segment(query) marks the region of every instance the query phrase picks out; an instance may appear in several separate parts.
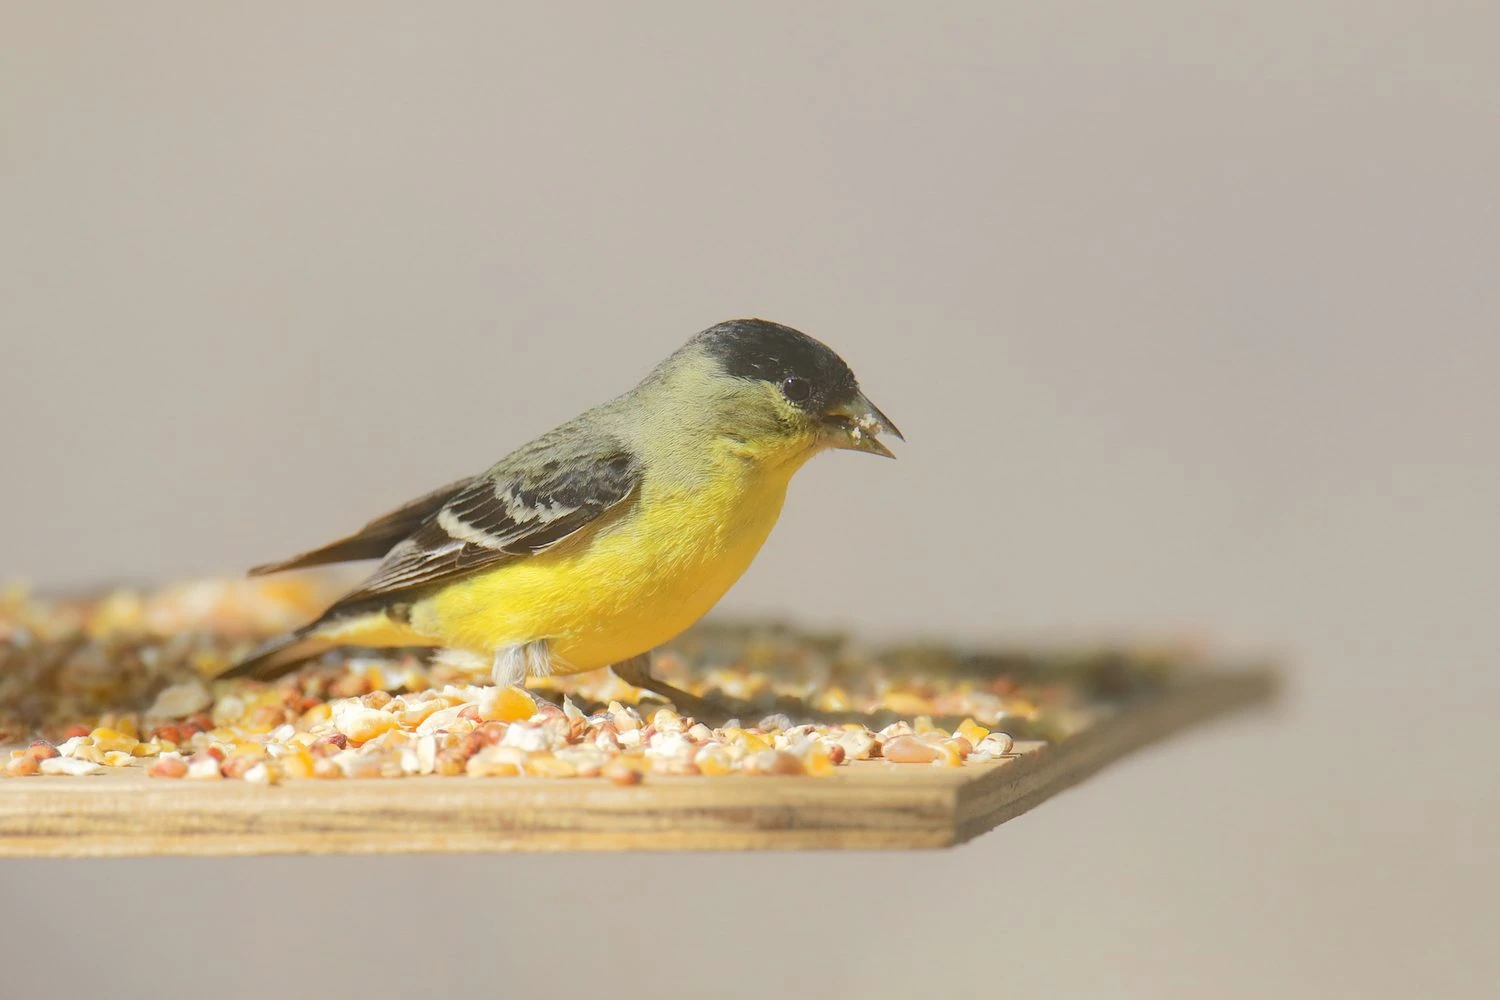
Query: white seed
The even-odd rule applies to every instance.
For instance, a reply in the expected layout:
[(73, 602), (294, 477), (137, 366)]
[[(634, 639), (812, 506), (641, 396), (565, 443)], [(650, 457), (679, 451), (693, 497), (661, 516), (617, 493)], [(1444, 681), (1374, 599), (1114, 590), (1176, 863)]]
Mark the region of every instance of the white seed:
[(58, 753), (64, 757), (75, 757), (80, 747), (93, 745), (92, 737), (87, 736), (76, 736), (65, 741), (57, 746)]
[(677, 758), (691, 759), (697, 748), (695, 744), (680, 732), (670, 732), (653, 734), (650, 747), (647, 751), (649, 756), (671, 759)]
[(81, 776), (102, 773), (104, 769), (99, 764), (69, 757), (60, 756), (41, 760), (39, 768), (42, 775), (56, 775)]
[(277, 772), (273, 771), (264, 761), (256, 764), (245, 773), (243, 780), (252, 784), (271, 785), (276, 784), (278, 780)]
[(466, 706), (464, 703), (437, 710), (424, 718), (416, 728), (417, 732), (421, 734), (435, 733), (442, 730), (448, 729), (460, 721), (459, 715)]
[(336, 705), (333, 711), (334, 728), (351, 740), (362, 743), (390, 730), (396, 725), (396, 720), (391, 714), (367, 707), (354, 700), (347, 700)]
[(1002, 732), (990, 733), (974, 748), (974, 752), (995, 756), (1002, 756), (1012, 752), (1014, 745), (1014, 739), (1009, 735)]
[(545, 726), (519, 722), (509, 725), (499, 745), (506, 747), (513, 747), (528, 752), (536, 752), (549, 749), (551, 743)]
[(190, 779), (217, 779), (222, 778), (219, 761), (210, 754), (205, 752), (193, 755), (189, 760), (186, 777)]
[(231, 724), (239, 720), (244, 715), (245, 705), (241, 698), (231, 695), (223, 698), (213, 707), (212, 718), (215, 725), (222, 726)]
[(832, 740), (844, 749), (846, 759), (855, 760), (869, 759), (875, 749), (875, 739), (867, 730), (842, 730)]
[(212, 703), (212, 695), (202, 682), (197, 678), (163, 688), (157, 695), (146, 715), (152, 718), (180, 719), (202, 711)]

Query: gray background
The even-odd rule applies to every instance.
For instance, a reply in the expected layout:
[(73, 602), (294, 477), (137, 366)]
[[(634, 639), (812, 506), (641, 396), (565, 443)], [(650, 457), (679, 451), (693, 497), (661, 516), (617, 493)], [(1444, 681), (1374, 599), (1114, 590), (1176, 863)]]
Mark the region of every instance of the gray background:
[(755, 314), (801, 327), (837, 347), (911, 439), (897, 464), (830, 455), (800, 475), (779, 530), (726, 605), (887, 632), (950, 632), (979, 639), (1201, 633), (1232, 650), (1283, 655), (1292, 681), (1283, 710), (1189, 736), (1139, 757), (961, 851), (926, 855), (523, 857), (2, 863), (4, 995), (331, 996), (440, 987), (537, 994), (878, 996), (926, 986), (948, 996), (1481, 996), (1493, 989), (1500, 797), (1493, 726), (1497, 681), (1500, 179), (1500, 18), (1492, 3), (1276, 2), (1235, 5), (1196, 2), (705, 5), (7, 4), (0, 19), (0, 573), (52, 584), (228, 571), (328, 539), (411, 495), (465, 473), (630, 383), (697, 328)]

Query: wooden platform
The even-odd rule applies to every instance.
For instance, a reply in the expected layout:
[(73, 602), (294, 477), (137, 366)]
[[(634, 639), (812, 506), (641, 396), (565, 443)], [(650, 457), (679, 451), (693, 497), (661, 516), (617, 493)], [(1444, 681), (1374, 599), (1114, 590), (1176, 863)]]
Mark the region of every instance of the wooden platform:
[(1194, 724), (1271, 699), (1275, 678), (1264, 671), (1199, 676), (1129, 708), (1058, 745), (1020, 744), (1015, 758), (956, 769), (860, 761), (827, 778), (657, 778), (638, 786), (618, 787), (598, 779), (422, 778), (293, 782), (268, 788), (232, 781), (204, 782), (147, 778), (140, 767), (83, 778), (20, 778), (0, 780), (0, 857), (67, 857), (435, 852), (942, 848), (964, 842), (1032, 808), (1125, 755)]

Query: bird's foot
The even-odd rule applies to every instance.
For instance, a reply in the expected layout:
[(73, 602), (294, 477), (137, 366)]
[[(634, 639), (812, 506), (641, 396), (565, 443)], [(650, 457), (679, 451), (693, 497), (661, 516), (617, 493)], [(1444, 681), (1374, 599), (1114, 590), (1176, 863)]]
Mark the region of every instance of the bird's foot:
[(651, 672), (651, 657), (648, 653), (638, 655), (612, 667), (614, 673), (629, 685), (646, 690), (671, 703), (679, 714), (692, 717), (707, 724), (718, 725), (741, 714), (741, 706), (721, 699), (699, 697), (654, 677)]

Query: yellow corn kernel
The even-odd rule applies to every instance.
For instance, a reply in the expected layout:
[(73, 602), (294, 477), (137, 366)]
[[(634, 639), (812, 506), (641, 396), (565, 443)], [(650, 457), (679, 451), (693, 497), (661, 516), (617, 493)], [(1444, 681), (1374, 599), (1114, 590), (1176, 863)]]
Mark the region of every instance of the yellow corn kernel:
[(965, 755), (960, 746), (954, 740), (945, 740), (932, 748), (937, 751), (938, 755), (933, 763), (940, 766), (956, 767), (962, 765)]
[(773, 749), (772, 742), (763, 735), (741, 731), (734, 740), (747, 752), (759, 752)]
[(825, 776), (834, 773), (836, 766), (826, 748), (820, 744), (815, 744), (803, 759), (803, 763), (806, 774), (813, 776)]
[(263, 760), (247, 770), (243, 776), (243, 780), (251, 784), (274, 785), (279, 783), (282, 777), (281, 771), (274, 765)]
[(97, 764), (103, 764), (105, 760), (105, 751), (96, 745), (90, 744), (84, 744), (77, 747), (72, 755), (75, 758)]
[(126, 735), (116, 729), (100, 727), (92, 731), (90, 735), (93, 740), (94, 745), (102, 751), (122, 751), (128, 753), (133, 749), (137, 742), (135, 737)]
[(298, 724), (300, 728), (310, 728), (330, 720), (332, 716), (332, 706), (324, 701), (310, 708), (299, 717)]
[(485, 721), (501, 721), (509, 723), (529, 719), (536, 711), (536, 703), (530, 694), (523, 689), (515, 686), (507, 686), (496, 691), (492, 697), (482, 700), (479, 705), (480, 717)]
[(966, 718), (955, 731), (954, 735), (967, 739), (972, 746), (977, 746), (981, 740), (990, 734), (990, 730), (977, 724), (972, 718)]
[(520, 774), (520, 769), (515, 763), (507, 761), (486, 760), (481, 754), (469, 759), (466, 766), (466, 773), (471, 776), (484, 777), (511, 777)]
[(314, 761), (310, 753), (303, 747), (283, 755), (276, 760), (284, 777), (291, 779), (302, 779), (314, 777)]
[(535, 777), (555, 778), (576, 777), (578, 772), (576, 766), (570, 761), (558, 758), (549, 754), (533, 754), (525, 761), (525, 773)]
[(727, 749), (719, 746), (709, 746), (702, 749), (695, 755), (694, 760), (703, 775), (710, 776), (718, 776), (730, 773), (733, 768), (733, 759)]

